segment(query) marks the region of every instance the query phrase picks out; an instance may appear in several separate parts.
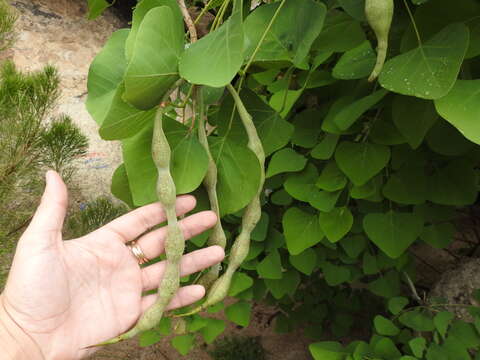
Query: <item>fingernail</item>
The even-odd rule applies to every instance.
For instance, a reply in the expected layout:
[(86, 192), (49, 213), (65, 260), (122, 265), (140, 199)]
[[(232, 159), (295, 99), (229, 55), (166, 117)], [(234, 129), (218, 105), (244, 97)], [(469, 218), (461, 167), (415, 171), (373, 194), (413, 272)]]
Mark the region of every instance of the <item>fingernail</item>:
[(47, 186), (51, 180), (53, 173), (53, 171), (52, 170), (48, 170), (46, 173), (45, 177), (46, 181)]

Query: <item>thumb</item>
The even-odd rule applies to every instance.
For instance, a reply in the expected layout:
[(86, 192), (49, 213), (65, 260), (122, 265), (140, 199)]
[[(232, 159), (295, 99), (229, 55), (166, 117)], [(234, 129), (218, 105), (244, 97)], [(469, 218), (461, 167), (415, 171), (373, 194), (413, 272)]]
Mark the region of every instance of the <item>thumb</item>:
[(48, 171), (46, 174), (46, 187), (39, 206), (27, 230), (37, 233), (56, 232), (61, 232), (63, 227), (63, 223), (66, 215), (68, 203), (68, 198), (67, 187), (59, 175), (59, 174), (54, 171)]

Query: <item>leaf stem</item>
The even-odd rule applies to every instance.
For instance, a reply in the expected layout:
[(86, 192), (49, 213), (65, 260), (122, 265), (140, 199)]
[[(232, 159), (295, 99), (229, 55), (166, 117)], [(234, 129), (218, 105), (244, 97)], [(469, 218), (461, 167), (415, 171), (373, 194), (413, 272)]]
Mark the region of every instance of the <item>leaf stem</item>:
[(415, 33), (420, 47), (422, 46), (422, 42), (419, 31), (410, 8), (406, 0), (403, 0), (404, 4), (409, 15), (409, 17), (411, 21), (414, 28)]
[(279, 14), (286, 1), (287, 0), (282, 0), (282, 1), (273, 16), (263, 34), (253, 53), (248, 62), (242, 71), (242, 76), (239, 83), (237, 90), (239, 93), (243, 84), (244, 79), (248, 70), (260, 49), (260, 48), (272, 26)]
[(193, 22), (190, 14), (186, 6), (185, 1), (186, 0), (177, 0), (177, 2), (179, 6), (188, 29), (190, 36), (191, 43), (197, 42), (198, 38), (198, 37), (194, 22)]

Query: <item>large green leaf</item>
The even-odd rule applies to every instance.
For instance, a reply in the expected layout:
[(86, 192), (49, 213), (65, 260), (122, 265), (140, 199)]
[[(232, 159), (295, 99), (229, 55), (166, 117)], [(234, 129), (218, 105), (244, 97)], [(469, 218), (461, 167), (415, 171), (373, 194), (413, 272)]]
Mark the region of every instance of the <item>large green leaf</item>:
[(480, 110), (478, 105), (480, 100), (480, 80), (458, 80), (450, 92), (445, 96), (435, 101), (435, 107), (440, 115), (454, 126), (468, 139), (476, 144), (480, 144)]
[(300, 282), (300, 275), (295, 269), (291, 269), (283, 273), (282, 279), (265, 279), (265, 282), (269, 290), (276, 299), (279, 299), (286, 295), (291, 295), (292, 297)]
[(298, 270), (306, 275), (310, 276), (313, 271), (317, 265), (317, 253), (311, 248), (310, 248), (297, 255), (290, 255), (289, 258), (291, 264)]
[(320, 228), (320, 227), (317, 215), (307, 213), (295, 207), (291, 207), (284, 213), (282, 222), (288, 251), (293, 255), (297, 255), (321, 241), (324, 236)]
[[(259, 97), (259, 96), (249, 89), (244, 89), (240, 95), (245, 106), (252, 118), (255, 124), (266, 155), (267, 156), (286, 145), (290, 139), (294, 130), (293, 125), (282, 118), (279, 113), (274, 110)], [(217, 119), (218, 129), (219, 135), (227, 137), (243, 144), (247, 144), (248, 138), (242, 122), (234, 105), (233, 98), (230, 96), (223, 100)]]
[(427, 195), (427, 177), (422, 167), (407, 163), (400, 171), (390, 176), (387, 181), (383, 189), (383, 195), (388, 199), (401, 204), (422, 204), (426, 201)]
[(228, 319), (238, 325), (245, 327), (250, 323), (251, 311), (252, 304), (248, 302), (243, 301), (239, 301), (229, 306), (225, 309), (225, 313)]
[(184, 36), (183, 19), (178, 13), (174, 13), (170, 7), (162, 6), (151, 9), (145, 16), (139, 27), (131, 58), (125, 74), (125, 91), (123, 98), (129, 103), (142, 110), (148, 110), (159, 104), (164, 95), (179, 78), (178, 71), (178, 62), (184, 48)]
[(390, 211), (384, 214), (382, 213), (370, 213), (365, 216), (363, 223), (364, 230), (369, 238), (373, 242), (385, 253), (392, 258), (399, 258), (405, 251), (419, 236), (423, 229), (423, 219), (411, 213), (402, 213)]
[[(177, 194), (189, 193), (197, 188), (202, 182), (207, 170), (208, 164), (208, 157), (203, 148), (194, 135), (190, 132), (188, 128), (174, 120), (170, 119), (164, 117), (164, 130), (172, 151), (171, 165), (170, 170), (176, 185)], [(123, 141), (123, 156), (133, 198), (135, 205), (140, 206), (157, 201), (156, 188), (156, 182), (158, 177), (156, 168), (151, 155), (151, 145), (153, 133), (153, 124), (152, 124), (133, 137)]]
[(354, 124), (354, 122), (360, 118), (362, 114), (368, 110), (380, 101), (388, 92), (382, 89), (375, 92), (370, 95), (360, 99), (356, 100), (343, 108), (334, 116), (333, 120), (340, 130), (345, 130)]
[(344, 141), (336, 148), (335, 157), (338, 166), (355, 185), (359, 186), (365, 184), (370, 179), (378, 173), (386, 166), (390, 159), (390, 150), (387, 146), (363, 142), (365, 143), (359, 143)]
[(464, 206), (473, 204), (477, 198), (478, 192), (478, 177), (472, 165), (467, 161), (463, 159), (458, 159), (452, 161), (444, 167), (436, 168), (434, 173), (428, 180), (428, 199), (434, 203), (443, 205), (458, 206)]
[(318, 172), (316, 168), (313, 164), (307, 164), (306, 168), (301, 172), (292, 174), (288, 176), (284, 184), (284, 187), (287, 193), (291, 195), (295, 199), (307, 202), (311, 199), (312, 194), (316, 191), (315, 183), (318, 177)]
[(175, 17), (182, 17), (182, 15), (176, 1), (174, 0), (141, 0), (135, 7), (132, 17), (132, 23), (131, 30), (126, 42), (125, 49), (125, 54), (127, 59), (131, 59), (133, 54), (135, 44), (138, 32), (141, 24), (146, 14), (152, 9), (156, 7), (163, 6), (168, 6), (172, 11)]
[(420, 236), (421, 239), (430, 245), (436, 248), (442, 249), (447, 247), (453, 242), (456, 229), (454, 225), (450, 223), (441, 223), (439, 224), (434, 224), (426, 226)]
[(101, 51), (95, 58), (90, 66), (89, 70), (87, 87), (88, 89), (88, 96), (86, 102), (87, 109), (94, 120), (100, 125), (102, 124), (115, 95), (118, 86), (122, 81), (127, 63), (124, 55), (125, 47), (125, 42), (129, 33), (129, 29), (124, 29), (114, 32)]
[(343, 207), (339, 208), (336, 208), (329, 212), (321, 212), (319, 216), (319, 221), (320, 227), (323, 232), (329, 241), (333, 243), (337, 242), (343, 238), (351, 229), (353, 224), (353, 215), (348, 207)]
[(121, 164), (115, 171), (112, 177), (111, 190), (112, 194), (117, 198), (121, 200), (133, 208), (134, 204), (130, 188), (128, 177), (126, 171), (125, 164)]
[(339, 139), (339, 136), (334, 134), (325, 133), (324, 137), (317, 144), (311, 151), (311, 156), (316, 159), (325, 160), (330, 159), (333, 155)]
[(282, 266), (280, 256), (277, 250), (274, 250), (265, 257), (257, 266), (257, 272), (261, 278), (270, 279), (282, 279)]
[(290, 148), (284, 148), (275, 153), (272, 157), (269, 163), (266, 173), (266, 178), (271, 177), (278, 174), (286, 172), (294, 172), (303, 170), (308, 160), (302, 155), (298, 153), (294, 150)]
[(174, 348), (182, 355), (184, 356), (188, 354), (195, 344), (195, 336), (192, 334), (185, 334), (187, 335), (182, 335), (176, 336), (171, 339), (171, 343)]
[(188, 47), (183, 54), (180, 60), (179, 68), (181, 77), (194, 84), (208, 85), (214, 87), (221, 87), (229, 84), (240, 69), (243, 63), (244, 57), (244, 35), (242, 17), (241, 12), (236, 12), (219, 28)]
[(325, 342), (314, 343), (309, 346), (309, 349), (312, 355), (315, 360), (345, 360), (347, 353), (343, 348), (341, 344), (337, 342), (330, 342), (325, 341)]
[(348, 267), (344, 266), (339, 266), (326, 261), (321, 264), (322, 271), (325, 276), (325, 280), (329, 286), (336, 286), (349, 281), (351, 278), (351, 272)]
[(246, 206), (257, 193), (260, 180), (260, 165), (257, 158), (253, 152), (245, 146), (237, 144), (225, 138), (210, 138), (210, 143), (212, 155), (216, 163), (218, 170), (218, 182), (217, 189), (221, 213), (226, 214), (234, 213)]
[(338, 191), (331, 192), (325, 191), (315, 191), (311, 192), (308, 201), (311, 206), (320, 211), (325, 212), (329, 212), (333, 210), (343, 190)]
[(360, 22), (354, 19), (342, 11), (332, 10), (326, 19), (324, 29), (315, 41), (312, 48), (325, 52), (344, 52), (352, 49), (362, 44), (365, 40), (365, 35), (362, 29)]
[(448, 122), (439, 120), (434, 124), (427, 134), (425, 139), (430, 149), (439, 154), (447, 156), (458, 156), (467, 154), (471, 149), (475, 147), (474, 143), (466, 139), (462, 133), (458, 131), (455, 127)]
[(392, 321), (380, 315), (378, 315), (374, 318), (374, 322), (375, 330), (376, 330), (378, 334), (388, 336), (395, 336), (399, 334), (400, 330)]
[(331, 192), (343, 189), (347, 185), (347, 180), (344, 174), (340, 170), (334, 160), (328, 162), (322, 171), (316, 183), (316, 185), (319, 189)]
[(385, 88), (393, 92), (428, 99), (437, 99), (446, 95), (452, 88), (456, 80), (469, 43), (469, 32), (467, 27), (460, 23), (454, 23), (445, 28), (432, 38), (417, 48), (406, 53), (397, 56), (386, 62), (379, 78), (380, 84)]
[(312, 109), (308, 109), (296, 115), (292, 122), (294, 126), (294, 132), (291, 140), (292, 144), (306, 148), (313, 148), (317, 143), (318, 137), (321, 131), (320, 122), (321, 124), (321, 114), (318, 110)]
[[(286, 0), (285, 4), (277, 16), (260, 47), (260, 49), (255, 56), (254, 62), (277, 61), (286, 61), (291, 62), (296, 66), (300, 68), (306, 68), (306, 59), (312, 44), (320, 33), (322, 29), (326, 13), (326, 7), (321, 3), (310, 0)], [(262, 5), (252, 12), (247, 18), (245, 22), (245, 26), (246, 44), (245, 48), (247, 58), (251, 57), (268, 27), (274, 14), (280, 5), (279, 2), (267, 5)]]
[[(463, 0), (459, 2), (448, 0), (434, 0), (420, 6), (415, 13), (414, 19), (422, 40), (425, 41), (429, 39), (446, 26), (456, 22), (462, 22), (469, 27), (470, 33), (470, 42), (467, 54), (467, 58), (471, 58), (480, 54), (480, 45), (478, 40), (480, 5), (476, 0)], [(410, 50), (418, 45), (418, 41), (413, 27), (411, 24), (406, 30), (402, 39), (401, 47), (401, 51), (406, 51)]]
[(359, 79), (367, 77), (372, 71), (376, 62), (376, 55), (369, 41), (366, 41), (358, 46), (344, 53), (340, 58), (333, 69), (332, 74), (334, 78), (345, 80)]
[(414, 97), (397, 95), (394, 99), (392, 106), (392, 112), (393, 120), (397, 128), (413, 149), (419, 148), (426, 134), (438, 118), (438, 116), (432, 102)]
[(148, 124), (152, 124), (157, 109), (153, 109), (146, 111), (140, 110), (125, 102), (122, 98), (125, 87), (123, 82), (117, 88), (109, 108), (99, 130), (99, 133), (102, 138), (106, 140), (114, 140), (130, 138), (136, 134)]

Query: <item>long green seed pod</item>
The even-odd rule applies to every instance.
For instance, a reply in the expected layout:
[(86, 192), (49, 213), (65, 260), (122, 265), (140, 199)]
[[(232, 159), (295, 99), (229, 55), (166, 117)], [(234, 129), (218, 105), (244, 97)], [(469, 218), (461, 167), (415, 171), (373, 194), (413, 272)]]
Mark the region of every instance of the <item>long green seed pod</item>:
[(371, 74), (368, 79), (369, 82), (373, 81), (377, 78), (381, 71), (385, 62), (388, 49), (388, 39), (394, 11), (394, 0), (365, 0), (365, 12), (368, 23), (375, 33), (377, 40), (377, 58), (375, 66)]
[(191, 315), (203, 310), (223, 300), (227, 295), (234, 274), (248, 255), (250, 244), (250, 239), (251, 233), (260, 219), (261, 215), (260, 195), (263, 188), (265, 177), (265, 154), (255, 126), (251, 117), (233, 86), (229, 84), (227, 87), (231, 94), (234, 100), (241, 119), (248, 136), (248, 146), (256, 155), (261, 167), (261, 178), (258, 190), (256, 195), (247, 207), (242, 218), (242, 229), (235, 241), (232, 247), (229, 258), (229, 263), (226, 271), (212, 286), (204, 303), (200, 306), (185, 314), (179, 316), (184, 316)]
[[(217, 222), (212, 231), (208, 241), (208, 246), (218, 245), (225, 249), (226, 243), (226, 236), (221, 223), (219, 205), (217, 193), (217, 167), (211, 154), (207, 138), (205, 123), (205, 119), (203, 99), (203, 95), (200, 90), (197, 94), (198, 116), (198, 135), (199, 141), (205, 150), (208, 156), (208, 169), (203, 183), (207, 191), (211, 208), (217, 214)], [(203, 285), (207, 291), (219, 276), (220, 265), (214, 265), (199, 279), (198, 284)]]
[(148, 309), (145, 312), (132, 329), (121, 335), (97, 345), (99, 346), (116, 343), (131, 338), (144, 331), (151, 329), (159, 323), (163, 315), (165, 309), (177, 291), (180, 285), (180, 261), (184, 251), (184, 237), (177, 221), (175, 205), (176, 205), (176, 190), (174, 182), (170, 172), (171, 150), (163, 130), (162, 121), (164, 109), (160, 106), (157, 112), (155, 119), (152, 147), (152, 156), (158, 172), (157, 191), (159, 199), (165, 210), (168, 224), (165, 246), (166, 259), (167, 259), (165, 272), (158, 288), (158, 297), (155, 303)]

